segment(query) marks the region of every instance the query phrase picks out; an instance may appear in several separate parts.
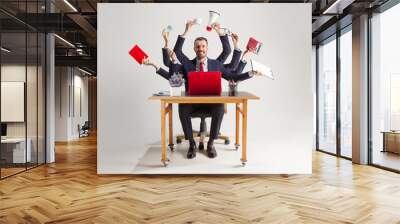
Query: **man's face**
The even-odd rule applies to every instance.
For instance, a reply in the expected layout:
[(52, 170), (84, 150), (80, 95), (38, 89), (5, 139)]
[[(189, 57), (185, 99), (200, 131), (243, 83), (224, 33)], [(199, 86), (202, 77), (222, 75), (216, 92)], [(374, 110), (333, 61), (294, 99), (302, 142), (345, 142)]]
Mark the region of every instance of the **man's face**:
[(200, 59), (202, 59), (207, 57), (208, 45), (206, 41), (204, 40), (196, 40), (194, 44), (194, 50), (196, 54), (196, 56)]

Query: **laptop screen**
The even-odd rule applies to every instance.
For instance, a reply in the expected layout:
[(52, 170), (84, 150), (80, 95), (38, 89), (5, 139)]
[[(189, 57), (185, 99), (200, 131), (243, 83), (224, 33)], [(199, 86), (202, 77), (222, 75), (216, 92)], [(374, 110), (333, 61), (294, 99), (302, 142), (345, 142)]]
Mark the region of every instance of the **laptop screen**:
[(221, 83), (221, 72), (189, 72), (188, 77), (189, 81), (188, 85), (189, 91), (189, 95), (220, 95), (222, 90)]

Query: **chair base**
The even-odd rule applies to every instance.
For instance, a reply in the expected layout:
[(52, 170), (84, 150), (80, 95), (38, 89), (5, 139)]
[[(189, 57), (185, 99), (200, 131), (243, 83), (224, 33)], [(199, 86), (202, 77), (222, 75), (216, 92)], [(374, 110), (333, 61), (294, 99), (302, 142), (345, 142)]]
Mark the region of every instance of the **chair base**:
[[(194, 118), (199, 117), (201, 120), (200, 125), (200, 129), (199, 131), (193, 130), (193, 137), (200, 137), (200, 142), (202, 142), (204, 143), (205, 138), (210, 136), (210, 134), (211, 133), (207, 132), (207, 125), (205, 120), (207, 116), (203, 114), (204, 115), (196, 115), (192, 117)], [(230, 141), (229, 137), (220, 133), (219, 134), (217, 140), (222, 139), (220, 140), (224, 140), (224, 144), (226, 145), (230, 145)], [(185, 136), (183, 135), (178, 135), (176, 138), (177, 145), (178, 144), (180, 144), (185, 138)]]
[[(230, 140), (229, 136), (224, 135), (220, 134), (217, 139), (218, 140), (224, 140), (224, 144), (227, 145), (228, 145), (230, 144)], [(177, 134), (176, 139), (177, 144), (183, 143), (181, 142), (186, 139), (184, 135), (178, 135)], [(201, 137), (201, 133), (198, 131), (193, 131), (193, 137), (195, 138), (197, 137)], [(209, 133), (207, 133), (206, 137), (209, 137)], [(200, 138), (200, 142), (202, 139)], [(204, 138), (203, 141), (204, 143)]]

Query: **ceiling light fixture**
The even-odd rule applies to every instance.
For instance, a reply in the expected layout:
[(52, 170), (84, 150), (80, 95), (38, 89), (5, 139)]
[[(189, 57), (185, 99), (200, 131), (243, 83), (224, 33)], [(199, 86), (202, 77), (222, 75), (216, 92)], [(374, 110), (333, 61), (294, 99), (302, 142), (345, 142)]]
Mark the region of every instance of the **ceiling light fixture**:
[(55, 36), (56, 37), (68, 45), (74, 48), (75, 48), (75, 45), (74, 45), (70, 42), (60, 36), (56, 34), (54, 34)]
[(1, 51), (3, 51), (7, 53), (10, 53), (12, 51), (6, 48), (2, 47), (1, 46)]
[(92, 74), (87, 71), (82, 69), (78, 67), (78, 71), (79, 70), (84, 73), (89, 75), (92, 76)]
[(64, 1), (74, 12), (78, 12), (78, 10), (69, 2), (67, 1), (69, 0), (64, 0)]
[(340, 6), (338, 4), (342, 2), (344, 2), (346, 5), (346, 2), (350, 2), (348, 0), (346, 1), (341, 0), (337, 0), (332, 4), (325, 10), (324, 11), (322, 14), (339, 14), (342, 12), (338, 12), (338, 8), (336, 7)]

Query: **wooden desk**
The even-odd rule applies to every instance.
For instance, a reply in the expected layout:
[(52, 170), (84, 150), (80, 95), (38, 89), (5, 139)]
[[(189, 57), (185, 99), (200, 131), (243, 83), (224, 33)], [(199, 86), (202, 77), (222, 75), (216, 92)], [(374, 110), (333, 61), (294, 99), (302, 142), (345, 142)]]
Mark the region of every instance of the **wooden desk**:
[[(5, 139), (1, 139), (2, 150), (2, 154), (0, 159), (2, 159), (6, 161), (6, 163), (13, 164), (23, 164), (27, 162), (31, 162), (31, 157), (32, 153), (31, 152), (32, 142), (31, 138), (7, 138)], [(26, 145), (27, 147), (24, 146)]]
[(161, 139), (162, 151), (161, 162), (167, 167), (169, 160), (167, 157), (166, 146), (166, 116), (168, 113), (169, 133), (169, 146), (173, 151), (173, 141), (172, 118), (172, 104), (175, 103), (179, 104), (183, 103), (190, 104), (199, 104), (222, 103), (236, 103), (236, 129), (235, 146), (237, 150), (239, 146), (239, 133), (240, 113), (242, 116), (242, 156), (241, 160), (243, 167), (247, 161), (247, 120), (248, 104), (248, 100), (259, 100), (260, 98), (250, 93), (246, 92), (240, 92), (235, 96), (229, 96), (227, 92), (223, 92), (220, 96), (172, 96), (153, 96), (149, 97), (149, 100), (159, 100), (161, 104), (161, 108), (160, 112), (161, 116)]

